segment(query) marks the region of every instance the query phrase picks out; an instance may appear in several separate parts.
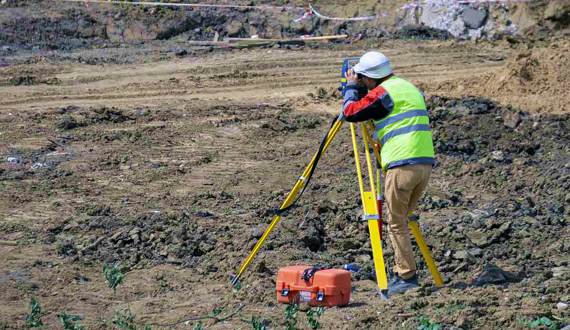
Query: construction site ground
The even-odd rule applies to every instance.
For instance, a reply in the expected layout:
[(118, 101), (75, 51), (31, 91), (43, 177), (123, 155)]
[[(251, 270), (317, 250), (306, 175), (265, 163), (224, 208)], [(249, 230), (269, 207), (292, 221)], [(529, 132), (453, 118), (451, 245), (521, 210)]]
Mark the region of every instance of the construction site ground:
[[(170, 44), (151, 42), (138, 46), (13, 55), (0, 71), (0, 329), (24, 328), (31, 298), (36, 296), (44, 311), (43, 321), (49, 329), (59, 328), (58, 313), (80, 315), (87, 329), (111, 329), (118, 310), (130, 309), (138, 325), (155, 328), (193, 328), (199, 320), (184, 320), (219, 312), (226, 320), (202, 319), (203, 327), (214, 329), (250, 329), (253, 316), (273, 328), (283, 328), (285, 306), (276, 303), (274, 281), (278, 268), (293, 264), (327, 264), (335, 268), (354, 261), (363, 269), (353, 277), (353, 292), (349, 306), (330, 308), (318, 319), (323, 329), (352, 329), (373, 328), (416, 329), (422, 324), (439, 324), (448, 329), (524, 329), (542, 317), (561, 327), (568, 323), (569, 277), (568, 271), (570, 179), (568, 89), (567, 63), (568, 41), (546, 44), (537, 51), (505, 43), (440, 41), (368, 41), (350, 45), (234, 50), (203, 50), (177, 57)], [(232, 290), (229, 280), (270, 221), (273, 213), (316, 150), (322, 135), (339, 111), (340, 99), (337, 89), (342, 59), (376, 47), (392, 59), (395, 73), (421, 86), (428, 101), (438, 161), (427, 192), (420, 205), (421, 225), (447, 285), (437, 291), (418, 254), (421, 289), (383, 301), (377, 294), (366, 224), (359, 221), (361, 209), (347, 124), (322, 159), (310, 187), (297, 207), (286, 215), (242, 279), (241, 290)], [(102, 271), (103, 264), (118, 262), (127, 275), (115, 293), (107, 287)], [(473, 281), (492, 264), (512, 275), (499, 283), (476, 286)], [(299, 312), (298, 328), (307, 328), (306, 313)], [(392, 253), (388, 245), (385, 258), (391, 262)]]

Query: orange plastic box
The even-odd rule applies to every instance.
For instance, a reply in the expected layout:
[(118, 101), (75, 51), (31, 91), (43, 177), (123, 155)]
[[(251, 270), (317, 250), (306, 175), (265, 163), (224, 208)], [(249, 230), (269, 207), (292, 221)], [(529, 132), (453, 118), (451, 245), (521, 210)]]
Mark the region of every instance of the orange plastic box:
[(315, 271), (311, 276), (305, 273), (305, 280), (303, 277), (305, 270), (311, 270), (313, 267), (305, 265), (296, 265), (279, 269), (276, 284), (277, 302), (289, 304), (294, 302), (299, 303), (307, 303), (311, 306), (324, 306), (328, 307), (348, 305), (351, 292), (351, 272), (339, 269), (327, 269)]

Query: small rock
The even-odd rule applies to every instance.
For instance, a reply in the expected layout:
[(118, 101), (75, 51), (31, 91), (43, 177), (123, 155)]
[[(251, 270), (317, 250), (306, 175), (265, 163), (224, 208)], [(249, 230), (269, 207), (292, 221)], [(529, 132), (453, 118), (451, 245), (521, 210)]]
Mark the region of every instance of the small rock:
[(261, 226), (257, 226), (257, 227), (253, 229), (251, 234), (251, 238), (256, 239), (258, 239), (263, 235), (264, 231), (265, 228)]
[(188, 53), (186, 49), (180, 49), (175, 51), (175, 55), (181, 57), (187, 55)]
[(67, 224), (63, 227), (63, 231), (67, 231), (75, 229), (79, 227), (79, 224), (77, 222), (73, 221), (74, 222), (71, 222)]
[(317, 210), (317, 213), (320, 214), (324, 214), (330, 212), (336, 213), (338, 209), (336, 204), (329, 200), (323, 200), (319, 206)]
[(120, 230), (118, 231), (110, 237), (110, 240), (113, 241), (117, 241), (119, 238), (123, 233), (124, 232)]
[(468, 250), (469, 254), (475, 257), (479, 257), (482, 256), (482, 250), (479, 248), (473, 248)]
[[(19, 157), (15, 157), (9, 156), (11, 157), (7, 157), (6, 160), (9, 163), (14, 164), (18, 164), (22, 162), (22, 159)], [(570, 194), (569, 195), (570, 197)]]
[(364, 264), (370, 262), (372, 259), (370, 255), (368, 254), (363, 254), (356, 257), (355, 260), (358, 264)]
[(34, 170), (39, 169), (46, 168), (49, 166), (45, 163), (39, 162), (35, 162), (37, 163), (32, 164), (31, 169)]
[(553, 278), (554, 277), (563, 277), (568, 275), (568, 268), (564, 266), (559, 266), (561, 267), (555, 267), (551, 269)]
[(563, 302), (560, 302), (556, 304), (557, 309), (560, 310), (566, 310), (568, 306), (568, 304)]
[(470, 258), (471, 257), (468, 251), (462, 250), (461, 250), (453, 253), (453, 257), (456, 259), (461, 260), (466, 260)]
[(491, 243), (492, 235), (491, 233), (488, 233), (477, 230), (478, 231), (471, 231), (466, 234), (469, 239), (471, 242), (479, 247), (485, 247), (489, 245)]
[(492, 151), (491, 154), (491, 159), (495, 160), (496, 161), (501, 162), (505, 160), (505, 156), (503, 152), (501, 151)]
[(233, 37), (235, 37), (239, 35), (243, 28), (243, 23), (237, 20), (233, 20), (235, 21), (231, 21), (226, 27), (228, 36)]
[(133, 228), (128, 234), (129, 237), (134, 240), (138, 240), (141, 232), (139, 228)]
[(506, 221), (508, 222), (503, 223), (494, 234), (494, 238), (497, 238), (504, 235), (510, 228), (512, 223), (510, 221)]
[(517, 127), (520, 123), (522, 120), (520, 113), (520, 112), (503, 111), (502, 116), (503, 122), (505, 126), (513, 129)]
[(81, 273), (77, 273), (74, 278), (75, 282), (79, 284), (84, 284), (90, 281), (90, 279), (85, 276), (80, 274)]
[(214, 215), (214, 214), (206, 210), (200, 210), (195, 213), (196, 216), (204, 218), (213, 217)]

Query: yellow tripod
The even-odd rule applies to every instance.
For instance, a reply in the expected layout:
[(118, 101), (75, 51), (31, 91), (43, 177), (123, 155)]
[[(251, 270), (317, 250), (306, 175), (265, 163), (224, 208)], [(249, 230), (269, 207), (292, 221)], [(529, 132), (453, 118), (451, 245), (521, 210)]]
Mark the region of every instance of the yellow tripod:
[[(381, 228), (382, 218), (378, 208), (380, 204), (378, 204), (381, 194), (380, 178), (381, 174), (379, 169), (376, 170), (377, 185), (374, 184), (373, 167), (370, 152), (370, 138), (365, 124), (361, 124), (370, 187), (370, 191), (365, 191), (356, 135), (355, 124), (350, 124), (352, 140), (359, 185), (364, 213), (363, 219), (367, 221), (371, 240), (373, 258), (377, 279), (378, 288), (382, 291), (388, 290), (388, 283), (381, 242)], [(335, 137), (342, 126), (342, 120), (335, 119), (322, 141), (318, 151), (313, 157), (281, 205), (278, 211), (284, 211), (291, 207), (303, 192), (314, 170), (319, 159), (329, 147)], [(439, 287), (443, 285), (443, 281), (420, 230), (419, 226), (416, 221), (410, 221), (409, 225), (412, 233), (416, 240), (423, 256), (434, 279), (435, 284)], [(278, 212), (273, 218), (271, 222), (248, 256), (242, 263), (237, 274), (232, 276), (231, 283), (235, 286), (245, 271), (251, 263), (272, 231), (281, 219), (281, 212)], [(380, 160), (379, 145), (372, 144), (375, 157)]]
[[(369, 130), (366, 123), (361, 123), (362, 138), (364, 146), (366, 165), (370, 187), (370, 190), (365, 190), (364, 179), (363, 177), (357, 140), (355, 124), (350, 123), (350, 127), (357, 175), (363, 208), (363, 220), (367, 221), (371, 242), (373, 258), (377, 280), (378, 287), (382, 293), (388, 289), (388, 284), (383, 255), (381, 239), (382, 237), (381, 229), (382, 215), (379, 209), (381, 205), (381, 170), (376, 168), (376, 184), (374, 183), (373, 166), (370, 151), (372, 149), (377, 161), (380, 162), (380, 153), (379, 146), (374, 143), (370, 143), (370, 137)], [(443, 280), (438, 270), (434, 260), (421, 232), (417, 219), (410, 214), (409, 228), (416, 241), (419, 248), (437, 287), (443, 286)]]

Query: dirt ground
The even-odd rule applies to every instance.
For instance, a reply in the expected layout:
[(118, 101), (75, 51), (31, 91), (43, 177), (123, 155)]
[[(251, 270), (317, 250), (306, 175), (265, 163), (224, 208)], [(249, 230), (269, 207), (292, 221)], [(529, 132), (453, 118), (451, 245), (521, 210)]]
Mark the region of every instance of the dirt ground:
[[(506, 42), (409, 41), (363, 41), (349, 45), (239, 50), (200, 49), (178, 56), (179, 43), (148, 42), (143, 45), (16, 54), (0, 60), (0, 179), (0, 329), (23, 329), (32, 296), (40, 302), (46, 329), (62, 328), (57, 317), (63, 312), (79, 316), (86, 329), (119, 329), (118, 315), (130, 309), (137, 327), (196, 329), (200, 321), (188, 319), (221, 311), (219, 319), (201, 319), (203, 327), (215, 329), (250, 329), (252, 317), (272, 328), (283, 328), (285, 306), (276, 304), (274, 282), (277, 270), (285, 265), (325, 263), (336, 268), (353, 261), (363, 268), (353, 276), (354, 289), (349, 307), (327, 309), (319, 319), (323, 329), (375, 328), (406, 329), (440, 325), (446, 329), (504, 329), (549, 328), (537, 320), (549, 319), (551, 328), (563, 328), (569, 321), (570, 274), (568, 270), (570, 202), (570, 116), (567, 105), (567, 40), (561, 40), (529, 50)], [(397, 74), (418, 84), (427, 94), (438, 163), (420, 208), (422, 227), (447, 286), (436, 290), (418, 254), (421, 289), (385, 301), (377, 297), (366, 225), (357, 220), (361, 211), (348, 127), (344, 127), (320, 164), (313, 181), (297, 207), (287, 214), (244, 276), (240, 291), (232, 290), (229, 280), (271, 219), (271, 210), (279, 205), (318, 146), (318, 142), (339, 110), (338, 77), (343, 57), (359, 55), (368, 48), (378, 48), (392, 59)], [(105, 263), (119, 263), (127, 275), (115, 293), (107, 287), (102, 270)], [(476, 286), (473, 280), (492, 264), (510, 273), (510, 277), (495, 284)], [(299, 312), (298, 328), (307, 328), (307, 313)], [(388, 246), (385, 258), (392, 260), (392, 252)], [(539, 86), (538, 98), (531, 87)]]

